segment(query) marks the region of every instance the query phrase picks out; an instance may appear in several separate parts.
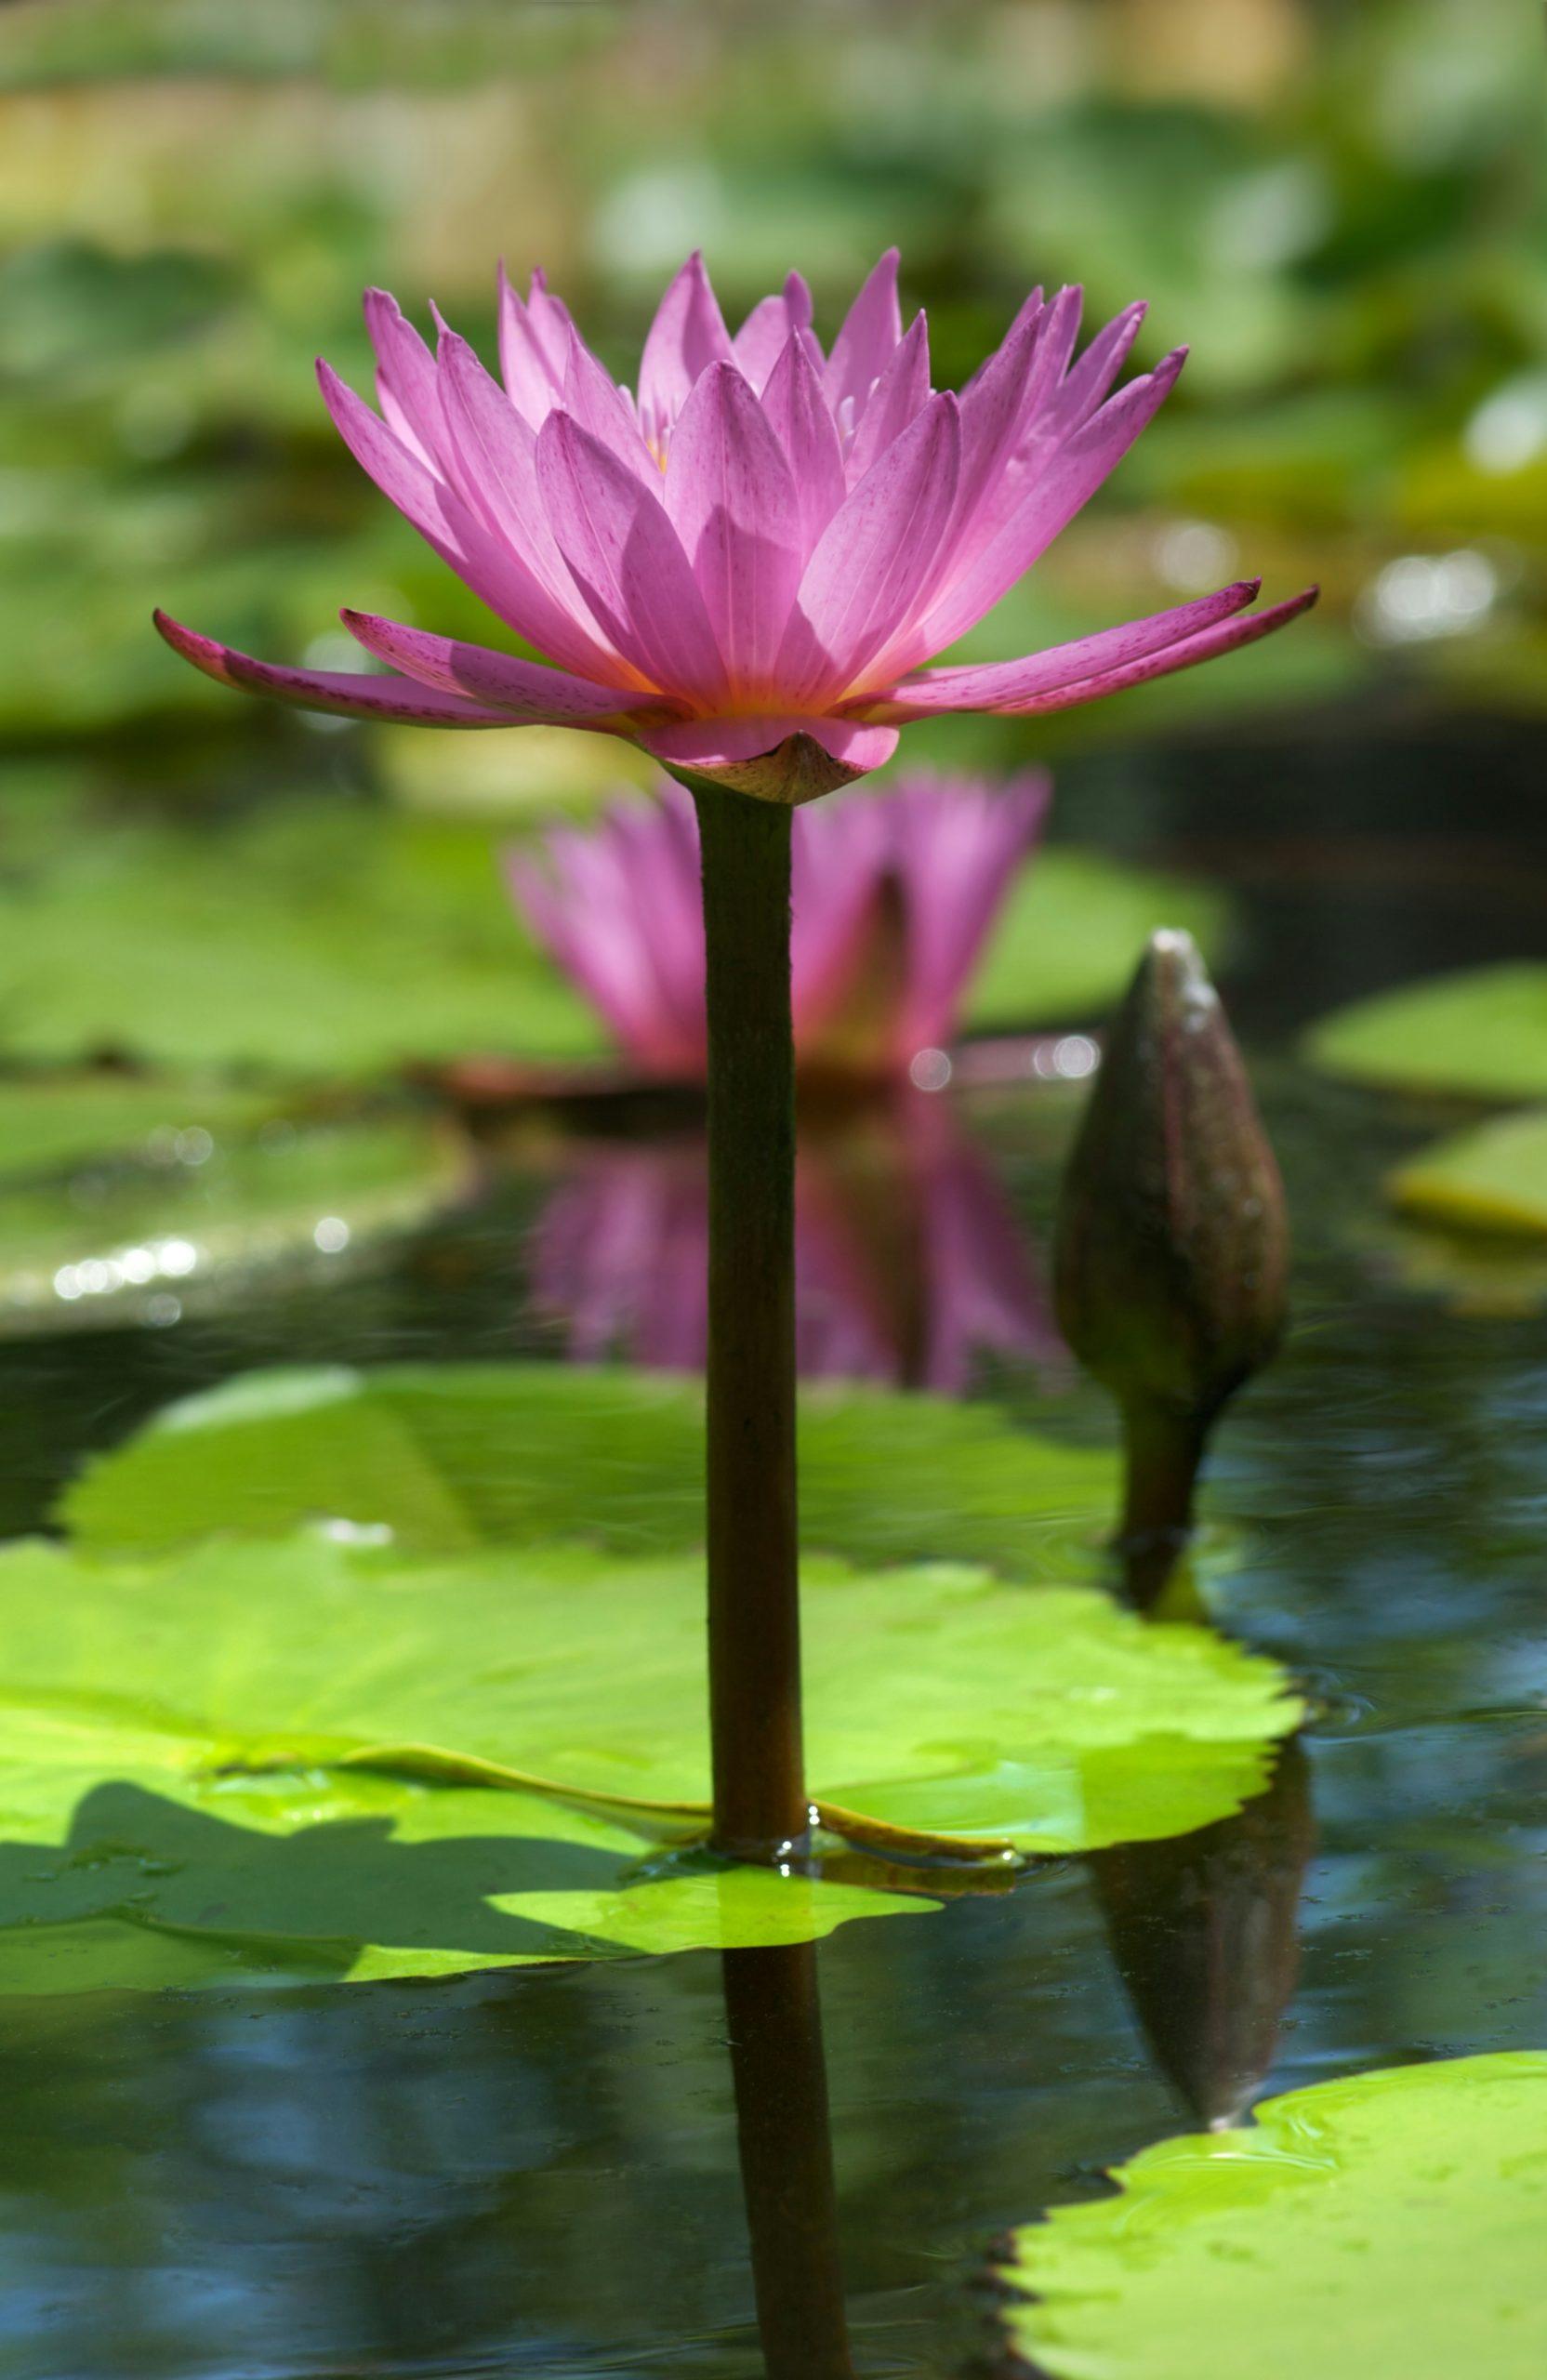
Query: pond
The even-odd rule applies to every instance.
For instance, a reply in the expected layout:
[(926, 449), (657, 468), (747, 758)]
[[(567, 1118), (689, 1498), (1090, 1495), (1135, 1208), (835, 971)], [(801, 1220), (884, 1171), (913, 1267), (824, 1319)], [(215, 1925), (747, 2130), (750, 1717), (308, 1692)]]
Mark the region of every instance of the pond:
[[(831, 2331), (840, 2259), (853, 2367), (864, 2375), (987, 2373), (999, 2361), (995, 2243), (1042, 2209), (1101, 2197), (1106, 2171), (1152, 2143), (1232, 2117), (1260, 2096), (1408, 2062), (1539, 2047), (1547, 2036), (1543, 1537), (1547, 1502), (1547, 1390), (1540, 1271), (1396, 1224), (1381, 1196), (1390, 1167), (1467, 1115), (1465, 1103), (1355, 1088), (1305, 1063), (1302, 1029), (1343, 1002), (1444, 968), (1547, 955), (1539, 733), (1398, 707), (1071, 760), (1060, 780), (1061, 831), (1226, 885), (1235, 923), (1219, 972), (1284, 1169), (1297, 1242), (1292, 1335), (1220, 1430), (1205, 1485), (1204, 1591), (1217, 1625), (1284, 1663), (1311, 1696), (1311, 1719), (1256, 1802), (1192, 1835), (1035, 1863), (1012, 1888), (957, 1897), (905, 1924), (846, 1924), (811, 1949), (676, 1955), (372, 1983), (249, 1983), (6, 2001), (0, 2372), (23, 2380), (302, 2380), (302, 2375), (757, 2375), (752, 2247), (770, 2299)], [(7, 1534), (45, 1525), (61, 1484), (173, 1398), (261, 1367), (564, 1357), (620, 1161), (627, 1210), (692, 1232), (693, 1126), (674, 1117), (665, 1142), (615, 1130), (574, 1159), (490, 1139), (472, 1191), (372, 1269), (273, 1279), (219, 1309), (107, 1330), (76, 1312), (1, 1347), (0, 1507)], [(945, 1092), (1014, 1259), (974, 1320), (972, 1392), (1063, 1440), (1111, 1444), (1111, 1413), (1057, 1350), (1041, 1286), (1057, 1176), (1084, 1093), (1057, 1081)], [(869, 1373), (925, 1380), (950, 1286), (894, 1274), (913, 1238), (886, 1221), (887, 1181), (840, 1165), (851, 1220), (892, 1252), (892, 1310), (827, 1339)], [(650, 1285), (613, 1267), (588, 1353), (636, 1330)], [(842, 1260), (819, 1285), (828, 1301), (865, 1296)], [(584, 1206), (557, 1263), (553, 1199)], [(647, 1230), (630, 1262), (649, 1275), (668, 1255)], [(824, 2073), (838, 2188), (826, 2201)]]

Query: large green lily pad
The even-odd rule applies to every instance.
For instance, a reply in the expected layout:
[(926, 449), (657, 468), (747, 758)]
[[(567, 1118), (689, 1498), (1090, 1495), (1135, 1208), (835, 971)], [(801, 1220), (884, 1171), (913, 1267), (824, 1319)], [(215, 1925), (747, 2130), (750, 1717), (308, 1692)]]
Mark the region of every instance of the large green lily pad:
[(1424, 1221), (1468, 1232), (1547, 1236), (1547, 1112), (1538, 1109), (1501, 1117), (1435, 1145), (1397, 1170), (1389, 1181), (1390, 1195), (1400, 1209)]
[(1323, 1020), (1309, 1035), (1307, 1051), (1316, 1063), (1348, 1078), (1408, 1090), (1467, 1094), (1483, 1099), (1517, 1100), (1547, 1098), (1547, 965), (1520, 962), (1447, 975), (1411, 985), (1354, 1004)]
[[(354, 1075), (492, 1051), (561, 1062), (601, 1055), (608, 1045), (602, 1025), (528, 937), (503, 888), (496, 855), (509, 831), (483, 821), (321, 801), (276, 809), (236, 827), (123, 824), (75, 839), (67, 855), (41, 873), (0, 884), (0, 1050), (25, 1063), (69, 1064), (107, 1050), (173, 1069), (245, 1068), (298, 1078)], [(999, 925), (969, 1017), (974, 1026), (1032, 1025), (1095, 1014), (1119, 985), (1144, 933), (1159, 921), (1208, 932), (1219, 920), (1216, 896), (1084, 853), (1053, 851), (1032, 864)]]
[(1386, 2070), (1305, 2089), (1262, 2105), (1251, 2127), (1170, 2140), (1147, 2149), (1118, 2172), (1119, 2196), (1056, 2212), (1017, 2234), (1011, 2277), (1036, 2296), (1009, 2318), (1015, 2348), (1054, 2380), (1521, 2380), (1547, 2365), (1547, 2296), (1540, 2284), (1547, 2233), (1547, 2053), (1500, 2054)]
[[(104, 1924), (211, 1937), (218, 1971), (235, 1955), (287, 1973), (322, 1957), (341, 1973), (379, 1975), (808, 1936), (853, 1915), (891, 1913), (898, 1898), (845, 1884), (742, 1875), (650, 1841), (684, 1829), (486, 1785), (477, 1761), (539, 1774), (575, 1792), (695, 1801), (707, 1795), (701, 1571), (694, 1558), (616, 1559), (574, 1544), (409, 1563), (368, 1529), (334, 1526), (279, 1541), (218, 1541), (168, 1556), (105, 1561), (35, 1540), (0, 1553), (0, 1932), (60, 1927), (60, 1979), (90, 1980)], [(1005, 1834), (1026, 1851), (1062, 1851), (1192, 1829), (1237, 1806), (1263, 1785), (1269, 1750), (1300, 1715), (1279, 1670), (1195, 1627), (1150, 1628), (1090, 1588), (1022, 1588), (960, 1565), (864, 1575), (827, 1560), (806, 1570), (809, 1771), (814, 1792), (877, 1818), (958, 1835)], [(33, 1980), (47, 1968), (29, 1941), (21, 1950)]]
[(298, 1076), (350, 1074), (512, 1047), (548, 1057), (576, 1058), (602, 1049), (601, 1030), (522, 932), (501, 889), (489, 830), (461, 822), (322, 803), (271, 812), (236, 829), (126, 826), (96, 834), (44, 876), (0, 892), (0, 1043), (20, 1058), (55, 1064), (107, 1048), (170, 1067), (245, 1067)]
[[(165, 1300), (209, 1302), (245, 1288), (256, 1276), (299, 1263), (324, 1270), (354, 1260), (373, 1242), (420, 1222), (456, 1193), (457, 1160), (419, 1118), (388, 1117), (311, 1129), (276, 1121), (246, 1139), (218, 1140), (204, 1126), (173, 1127), (170, 1144), (141, 1160), (75, 1172), (66, 1179), (0, 1182), (0, 1331), (173, 1318)], [(71, 1120), (33, 1118), (36, 1137)]]
[[(96, 1462), (68, 1492), (61, 1511), (80, 1540), (100, 1547), (164, 1548), (213, 1532), (283, 1535), (306, 1519), (337, 1517), (390, 1528), (399, 1546), (418, 1554), (453, 1554), (488, 1545), (578, 1536), (624, 1553), (687, 1549), (702, 1542), (703, 1392), (698, 1382), (628, 1370), (513, 1364), (254, 1373), (172, 1407), (124, 1448)], [(1022, 1577), (1078, 1565), (1108, 1527), (1117, 1484), (1113, 1456), (1029, 1435), (986, 1407), (861, 1388), (808, 1386), (801, 1399), (801, 1524), (807, 1546), (867, 1564), (938, 1557), (984, 1563)]]

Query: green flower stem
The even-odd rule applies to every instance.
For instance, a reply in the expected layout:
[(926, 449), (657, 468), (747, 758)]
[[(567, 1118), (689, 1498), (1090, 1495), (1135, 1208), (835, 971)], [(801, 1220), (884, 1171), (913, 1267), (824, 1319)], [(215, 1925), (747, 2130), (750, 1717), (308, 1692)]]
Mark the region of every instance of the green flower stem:
[(1196, 1480), (1207, 1440), (1208, 1419), (1141, 1392), (1123, 1403), (1125, 1488), (1123, 1514), (1117, 1541), (1129, 1598), (1139, 1610), (1149, 1610), (1157, 1602), (1193, 1534)]
[(761, 2346), (768, 2380), (853, 2380), (838, 2239), (836, 2194), (815, 1956), (813, 1944), (722, 1952), (723, 1989), (737, 2118), (738, 2143)]
[(707, 1463), (709, 1681), (715, 1844), (727, 1854), (767, 1860), (808, 1837), (811, 1816), (803, 1779), (797, 1541), (794, 1268), (794, 1063), (790, 997), (791, 810), (692, 782), (700, 828), (707, 956), (709, 1215)]

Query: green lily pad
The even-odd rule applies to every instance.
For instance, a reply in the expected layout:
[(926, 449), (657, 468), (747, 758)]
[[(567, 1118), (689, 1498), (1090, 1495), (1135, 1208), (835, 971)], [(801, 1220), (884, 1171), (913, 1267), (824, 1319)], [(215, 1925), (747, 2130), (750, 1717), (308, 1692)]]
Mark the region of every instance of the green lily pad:
[(1547, 1236), (1547, 1111), (1534, 1110), (1505, 1117), (1440, 1143), (1395, 1172), (1387, 1186), (1396, 1207), (1425, 1221), (1469, 1232)]
[[(378, 1238), (417, 1223), (456, 1193), (456, 1165), (430, 1129), (416, 1118), (386, 1119), (305, 1129), (276, 1119), (246, 1140), (217, 1141), (205, 1126), (183, 1127), (154, 1157), (73, 1173), (63, 1180), (0, 1182), (0, 1331), (172, 1318), (191, 1299), (205, 1303), (241, 1291), (258, 1276), (296, 1263), (335, 1270)], [(40, 1139), (53, 1127), (44, 1118), (33, 1118)]]
[(1195, 881), (1123, 865), (1098, 853), (1056, 846), (1033, 859), (1006, 902), (967, 1006), (965, 1022), (971, 1029), (986, 1030), (1086, 1021), (1102, 1015), (1122, 991), (1132, 970), (1135, 955), (1157, 926), (1184, 927), (1209, 955), (1217, 951), (1227, 925), (1227, 903), (1216, 890)]
[[(691, 1558), (616, 1559), (574, 1544), (413, 1564), (361, 1528), (336, 1525), (281, 1541), (224, 1541), (147, 1560), (99, 1560), (51, 1543), (21, 1542), (0, 1555), (0, 1931), (60, 1926), (63, 1974), (89, 1975), (104, 1923), (214, 1937), (222, 1966), (232, 1945), (284, 1972), (320, 1950), (349, 1974), (402, 1974), (808, 1936), (851, 1917), (918, 1908), (914, 1899), (841, 1883), (729, 1871), (701, 1855), (651, 1845), (648, 1826), (543, 1794), (428, 1778), (418, 1746), (544, 1775), (574, 1792), (698, 1801), (707, 1794), (701, 1574)], [(809, 1769), (814, 1792), (883, 1819), (959, 1834), (1005, 1833), (1028, 1851), (1062, 1851), (1192, 1829), (1237, 1806), (1263, 1785), (1269, 1748), (1300, 1716), (1278, 1668), (1192, 1627), (1150, 1628), (1091, 1589), (1025, 1589), (960, 1565), (867, 1575), (822, 1560), (805, 1574)]]
[(1160, 2142), (1118, 2171), (1119, 2196), (1056, 2212), (1016, 2234), (1010, 2277), (1036, 2296), (1009, 2318), (1014, 2347), (1051, 2380), (1520, 2380), (1547, 2362), (1547, 2301), (1540, 2283), (1547, 2216), (1547, 2053), (1498, 2054), (1375, 2072), (1296, 2092), (1262, 2105), (1252, 2126)]
[[(83, 1543), (149, 1551), (213, 1533), (284, 1536), (305, 1519), (334, 1516), (390, 1528), (398, 1544), (416, 1554), (457, 1554), (483, 1546), (580, 1536), (616, 1552), (681, 1551), (702, 1543), (703, 1405), (699, 1383), (628, 1370), (520, 1364), (253, 1373), (171, 1407), (125, 1447), (93, 1464), (65, 1495), (62, 1514)], [(1031, 1435), (985, 1406), (846, 1386), (808, 1386), (801, 1400), (801, 1527), (807, 1546), (870, 1565), (938, 1557), (981, 1563), (1021, 1576), (1070, 1567), (1107, 1528), (1117, 1485), (1113, 1456)]]
[(89, 1160), (126, 1156), (171, 1166), (236, 1134), (245, 1134), (275, 1112), (273, 1096), (227, 1085), (102, 1071), (95, 1074), (0, 1079), (0, 1177), (51, 1172)]
[(597, 1053), (605, 1046), (600, 1026), (524, 935), (499, 881), (495, 837), (486, 826), (323, 803), (270, 813), (235, 829), (125, 826), (95, 836), (47, 874), (0, 891), (0, 1045), (28, 1062), (59, 1063), (107, 1048), (173, 1068), (243, 1067), (296, 1076), (358, 1074), (507, 1048), (565, 1060)]
[(1547, 1097), (1547, 966), (1520, 962), (1440, 976), (1359, 1001), (1322, 1021), (1310, 1034), (1306, 1051), (1315, 1063), (1349, 1078), (1403, 1089), (1511, 1101)]
[[(354, 1075), (492, 1051), (562, 1062), (601, 1055), (609, 1045), (602, 1024), (531, 940), (502, 887), (497, 853), (509, 829), (492, 820), (318, 802), (275, 810), (234, 827), (124, 824), (76, 839), (56, 866), (0, 884), (0, 1050), (25, 1064), (67, 1064), (107, 1050), (168, 1069), (246, 1069), (293, 1077)], [(986, 960), (968, 1021), (977, 1028), (1056, 1022), (1095, 1014), (1120, 985), (1146, 931), (1162, 921), (1217, 935), (1222, 906), (1213, 893), (1061, 849), (1034, 861), (1012, 895)]]

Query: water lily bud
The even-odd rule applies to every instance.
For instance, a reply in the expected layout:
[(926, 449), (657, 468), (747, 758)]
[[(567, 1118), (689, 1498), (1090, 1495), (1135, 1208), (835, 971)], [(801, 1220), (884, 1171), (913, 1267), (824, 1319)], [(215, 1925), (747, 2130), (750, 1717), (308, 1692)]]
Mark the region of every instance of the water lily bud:
[(1192, 1481), (1209, 1426), (1228, 1396), (1274, 1353), (1285, 1323), (1289, 1237), (1281, 1179), (1220, 999), (1187, 933), (1165, 930), (1153, 935), (1113, 1026), (1062, 1189), (1055, 1265), (1059, 1326), (1082, 1364), (1112, 1392), (1123, 1410), (1130, 1464), (1124, 1540), (1183, 1534), (1190, 1524)]

